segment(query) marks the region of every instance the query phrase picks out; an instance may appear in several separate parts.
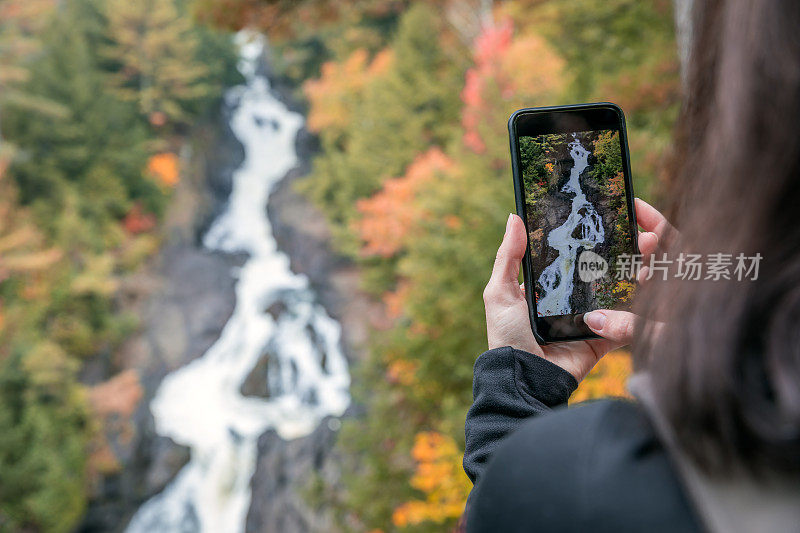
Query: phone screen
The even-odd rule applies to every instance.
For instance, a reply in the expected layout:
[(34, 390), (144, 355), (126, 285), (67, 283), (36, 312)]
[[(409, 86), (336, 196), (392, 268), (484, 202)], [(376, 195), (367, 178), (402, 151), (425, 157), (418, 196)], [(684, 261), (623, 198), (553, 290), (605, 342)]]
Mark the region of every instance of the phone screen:
[(619, 275), (620, 256), (635, 253), (633, 241), (632, 199), (622, 121), (608, 116), (603, 120), (577, 112), (567, 115), (557, 113), (547, 121), (529, 122), (517, 137), (518, 157), (517, 165), (524, 202), (524, 213), (529, 234), (529, 276), (525, 285), (532, 287), (537, 328), (549, 341), (592, 335), (581, 319), (583, 313), (600, 308), (612, 309), (627, 308), (634, 288), (633, 282)]

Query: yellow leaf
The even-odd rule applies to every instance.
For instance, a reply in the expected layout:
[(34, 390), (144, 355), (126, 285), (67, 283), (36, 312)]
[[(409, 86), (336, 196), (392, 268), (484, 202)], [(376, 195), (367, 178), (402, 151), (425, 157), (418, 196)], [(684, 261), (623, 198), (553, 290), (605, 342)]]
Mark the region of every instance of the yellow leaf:
[(411, 486), (422, 492), (425, 499), (406, 502), (397, 507), (393, 513), (392, 520), (395, 526), (404, 527), (425, 522), (441, 523), (449, 519), (458, 518), (462, 513), (471, 485), (462, 468), (462, 453), (452, 438), (437, 432), (430, 431), (417, 433), (411, 453), (416, 463), (416, 470), (410, 482)]

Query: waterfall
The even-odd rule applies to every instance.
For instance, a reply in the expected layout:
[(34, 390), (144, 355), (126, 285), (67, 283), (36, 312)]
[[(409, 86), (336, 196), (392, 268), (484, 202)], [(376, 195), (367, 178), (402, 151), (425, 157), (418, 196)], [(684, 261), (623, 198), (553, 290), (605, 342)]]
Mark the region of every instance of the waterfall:
[[(285, 440), (309, 435), (325, 416), (342, 416), (349, 403), (349, 373), (340, 342), (340, 325), (318, 304), (306, 278), (291, 271), (288, 257), (278, 249), (265, 208), (271, 189), (298, 163), (294, 140), (304, 120), (272, 95), (267, 78), (257, 73), (256, 65), (264, 47), (261, 39), (240, 33), (237, 37), (241, 51), (240, 69), (247, 84), (229, 89), (225, 96), (228, 105), (235, 109), (229, 125), (244, 148), (245, 159), (232, 178), (232, 191), (226, 208), (212, 224), (202, 243), (209, 249), (229, 253), (247, 253), (247, 260), (236, 270), (235, 309), (216, 343), (200, 358), (166, 376), (150, 405), (157, 433), (190, 448), (191, 459), (167, 487), (140, 507), (126, 530), (130, 533), (185, 532), (243, 532), (251, 498), (250, 481), (255, 469), (258, 436), (272, 428)], [(262, 355), (269, 354), (268, 398), (243, 397), (239, 391), (244, 380)]]
[(587, 199), (580, 185), (580, 175), (588, 166), (588, 159), (590, 152), (578, 141), (577, 134), (573, 133), (573, 139), (569, 145), (574, 164), (568, 180), (562, 188), (562, 192), (573, 193), (571, 212), (564, 223), (550, 232), (547, 241), (548, 245), (558, 251), (558, 255), (552, 263), (545, 268), (538, 280), (541, 287), (537, 304), (537, 313), (541, 316), (572, 314), (569, 300), (573, 292), (575, 265), (579, 249), (590, 250), (604, 241), (604, 230), (601, 218), (593, 206)]

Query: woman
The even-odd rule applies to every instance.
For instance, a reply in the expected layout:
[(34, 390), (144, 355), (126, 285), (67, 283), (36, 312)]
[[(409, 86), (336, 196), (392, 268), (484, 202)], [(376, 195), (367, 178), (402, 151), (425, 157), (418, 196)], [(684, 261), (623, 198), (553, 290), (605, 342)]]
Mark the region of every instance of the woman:
[[(585, 322), (602, 339), (538, 346), (531, 332), (526, 304), (516, 280), (526, 244), (524, 223), (511, 215), (485, 295), (489, 350), (476, 360), (474, 380), (474, 403), (467, 415), (465, 469), (475, 484), (467, 509), (467, 531), (800, 531), (800, 301), (800, 139), (796, 124), (800, 111), (800, 2), (771, 0), (695, 2), (693, 47), (669, 197), (674, 200), (669, 214), (681, 233), (676, 233), (661, 214), (641, 200), (636, 201), (640, 249), (644, 255), (666, 252), (673, 258), (681, 252), (762, 256), (757, 278), (686, 281), (676, 278), (643, 284), (635, 308), (639, 317), (622, 311), (596, 311), (586, 315)], [(630, 386), (638, 401), (604, 400), (563, 409), (570, 394), (605, 352), (632, 342), (636, 375)]]

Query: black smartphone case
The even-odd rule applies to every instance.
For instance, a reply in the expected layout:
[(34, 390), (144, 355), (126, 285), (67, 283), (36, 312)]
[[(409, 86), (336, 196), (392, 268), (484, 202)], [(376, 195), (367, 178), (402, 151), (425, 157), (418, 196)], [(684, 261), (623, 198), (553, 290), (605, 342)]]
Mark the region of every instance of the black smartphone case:
[[(580, 111), (601, 108), (612, 108), (620, 118), (620, 136), (622, 144), (626, 197), (631, 225), (631, 238), (633, 245), (633, 253), (639, 254), (637, 232), (638, 225), (636, 221), (626, 124), (623, 111), (618, 105), (608, 102), (593, 103), (518, 109), (510, 117), (508, 123), (512, 172), (515, 194), (516, 212), (522, 219), (526, 228), (526, 236), (529, 240), (529, 232), (522, 178), (519, 163), (520, 158), (516, 132), (516, 120), (520, 115), (528, 113), (541, 113), (567, 111)], [(526, 288), (525, 292), (533, 334), (539, 344), (548, 344), (547, 340), (537, 331), (536, 320), (537, 315), (534, 288), (531, 277), (532, 270), (530, 248), (530, 242), (528, 242), (523, 260), (523, 280)], [(598, 334), (575, 336), (568, 339), (560, 339), (555, 342), (564, 342), (598, 338)]]

